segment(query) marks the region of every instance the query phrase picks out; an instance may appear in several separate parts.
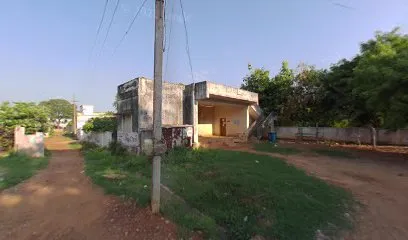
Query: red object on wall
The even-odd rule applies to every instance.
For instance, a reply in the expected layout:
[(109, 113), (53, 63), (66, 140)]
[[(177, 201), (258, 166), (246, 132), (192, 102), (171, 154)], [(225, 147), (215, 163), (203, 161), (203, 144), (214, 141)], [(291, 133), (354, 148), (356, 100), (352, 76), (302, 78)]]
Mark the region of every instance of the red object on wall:
[(193, 127), (191, 126), (171, 126), (169, 127), (163, 127), (162, 130), (162, 137), (166, 145), (168, 150), (173, 148), (177, 146), (191, 147), (192, 145), (192, 135)]

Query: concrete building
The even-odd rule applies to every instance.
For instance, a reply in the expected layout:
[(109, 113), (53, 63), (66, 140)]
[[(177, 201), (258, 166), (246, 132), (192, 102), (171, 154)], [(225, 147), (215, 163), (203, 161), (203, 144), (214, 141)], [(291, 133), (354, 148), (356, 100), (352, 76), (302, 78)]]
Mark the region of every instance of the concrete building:
[[(258, 106), (258, 94), (239, 89), (205, 81), (187, 85), (164, 82), (163, 86), (162, 121), (164, 129), (177, 128), (183, 128), (184, 139), (191, 139), (191, 143), (198, 143), (198, 136), (204, 136), (208, 137), (215, 136), (230, 136), (236, 137), (241, 136), (246, 133), (251, 126), (261, 114), (260, 108)], [(142, 145), (145, 138), (138, 136), (143, 133), (151, 131), (153, 126), (153, 81), (142, 77), (140, 77), (118, 86), (118, 139), (121, 134), (129, 133), (133, 133), (133, 140), (139, 142), (132, 145)]]
[(77, 113), (77, 124), (78, 138), (81, 139), (83, 135), (83, 133), (82, 129), (84, 125), (89, 119), (103, 116), (107, 113), (103, 112), (94, 112), (94, 106), (92, 105), (80, 105), (79, 111)]

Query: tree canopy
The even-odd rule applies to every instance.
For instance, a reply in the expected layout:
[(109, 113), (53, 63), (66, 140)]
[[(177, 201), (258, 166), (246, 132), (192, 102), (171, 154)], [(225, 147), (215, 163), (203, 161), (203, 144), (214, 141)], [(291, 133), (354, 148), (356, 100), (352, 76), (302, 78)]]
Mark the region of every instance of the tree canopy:
[(244, 78), (241, 88), (258, 93), (261, 107), (266, 114), (272, 111), (278, 113), (280, 125), (305, 125), (312, 126), (316, 124), (341, 127), (354, 126), (364, 126), (381, 127), (393, 129), (407, 127), (408, 123), (408, 35), (401, 34), (398, 28), (386, 33), (377, 32), (374, 38), (361, 44), (360, 52), (350, 60), (344, 59), (333, 65), (328, 69), (319, 69), (301, 63), (296, 69), (290, 69), (287, 61), (283, 62), (280, 71), (272, 78), (269, 71), (262, 68), (249, 68), (249, 74)]
[(30, 134), (34, 133), (38, 131), (43, 132), (47, 132), (49, 128), (49, 124), (48, 119), (49, 113), (47, 108), (38, 105), (34, 103), (30, 103), (18, 102), (14, 103), (4, 102), (0, 104), (0, 148), (8, 149), (12, 147), (13, 137), (13, 131), (16, 126), (22, 126), (26, 128), (26, 133)]
[(42, 106), (46, 106), (49, 110), (49, 117), (52, 121), (57, 123), (58, 127), (61, 122), (62, 119), (71, 119), (73, 116), (73, 105), (68, 101), (64, 99), (49, 99), (51, 100), (44, 101), (39, 104)]

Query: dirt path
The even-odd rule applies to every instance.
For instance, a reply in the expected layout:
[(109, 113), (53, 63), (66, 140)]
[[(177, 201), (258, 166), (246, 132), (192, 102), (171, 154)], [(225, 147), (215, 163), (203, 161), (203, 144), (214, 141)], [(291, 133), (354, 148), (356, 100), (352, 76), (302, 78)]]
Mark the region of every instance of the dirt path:
[(249, 145), (243, 145), (235, 147), (222, 147), (232, 150), (236, 150), (268, 155), (281, 158), (298, 167), (305, 169), (309, 174), (314, 175), (326, 181), (350, 190), (362, 205), (358, 212), (356, 226), (354, 231), (345, 236), (345, 239), (353, 239), (358, 240), (367, 239), (377, 240), (391, 239), (400, 240), (408, 239), (408, 164), (400, 159), (391, 159), (383, 158), (381, 153), (374, 157), (372, 153), (371, 159), (365, 158), (348, 159), (327, 157), (309, 153), (297, 155), (287, 156), (278, 154), (259, 152), (251, 149)]
[(52, 152), (52, 157), (47, 168), (25, 182), (20, 184), (13, 188), (0, 192), (0, 239), (96, 239), (176, 239), (176, 226), (159, 216), (152, 215), (148, 209), (138, 208), (133, 202), (124, 202), (115, 197), (104, 195), (102, 190), (90, 182), (83, 172), (83, 159), (77, 150), (69, 150), (68, 143), (63, 137), (53, 137), (47, 141), (47, 146)]

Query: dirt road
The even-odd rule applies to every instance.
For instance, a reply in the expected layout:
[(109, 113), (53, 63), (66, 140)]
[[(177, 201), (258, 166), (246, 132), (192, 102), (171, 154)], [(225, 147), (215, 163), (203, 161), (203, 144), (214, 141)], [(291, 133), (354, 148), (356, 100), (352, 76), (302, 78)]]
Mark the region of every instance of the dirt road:
[[(310, 153), (306, 153), (288, 156), (279, 154), (259, 152), (252, 149), (250, 145), (241, 145), (236, 147), (222, 147), (227, 149), (264, 154), (281, 158), (298, 167), (306, 170), (309, 174), (314, 175), (328, 182), (342, 187), (351, 191), (355, 197), (362, 205), (355, 216), (356, 222), (354, 231), (346, 234), (345, 239), (366, 240), (403, 240), (408, 239), (408, 163), (405, 156), (396, 156), (392, 157), (387, 154), (378, 153), (373, 152), (369, 153), (359, 153), (359, 156), (351, 159), (328, 157)], [(293, 144), (287, 146), (299, 148), (310, 148), (310, 146), (297, 146)]]
[(48, 167), (30, 179), (12, 188), (0, 192), (0, 239), (96, 239), (176, 239), (176, 229), (175, 225), (161, 217), (152, 215), (148, 209), (137, 207), (133, 202), (124, 202), (114, 196), (106, 196), (100, 188), (92, 184), (83, 171), (83, 159), (78, 151), (69, 149), (67, 140), (59, 136), (49, 139), (46, 144), (53, 153)]

